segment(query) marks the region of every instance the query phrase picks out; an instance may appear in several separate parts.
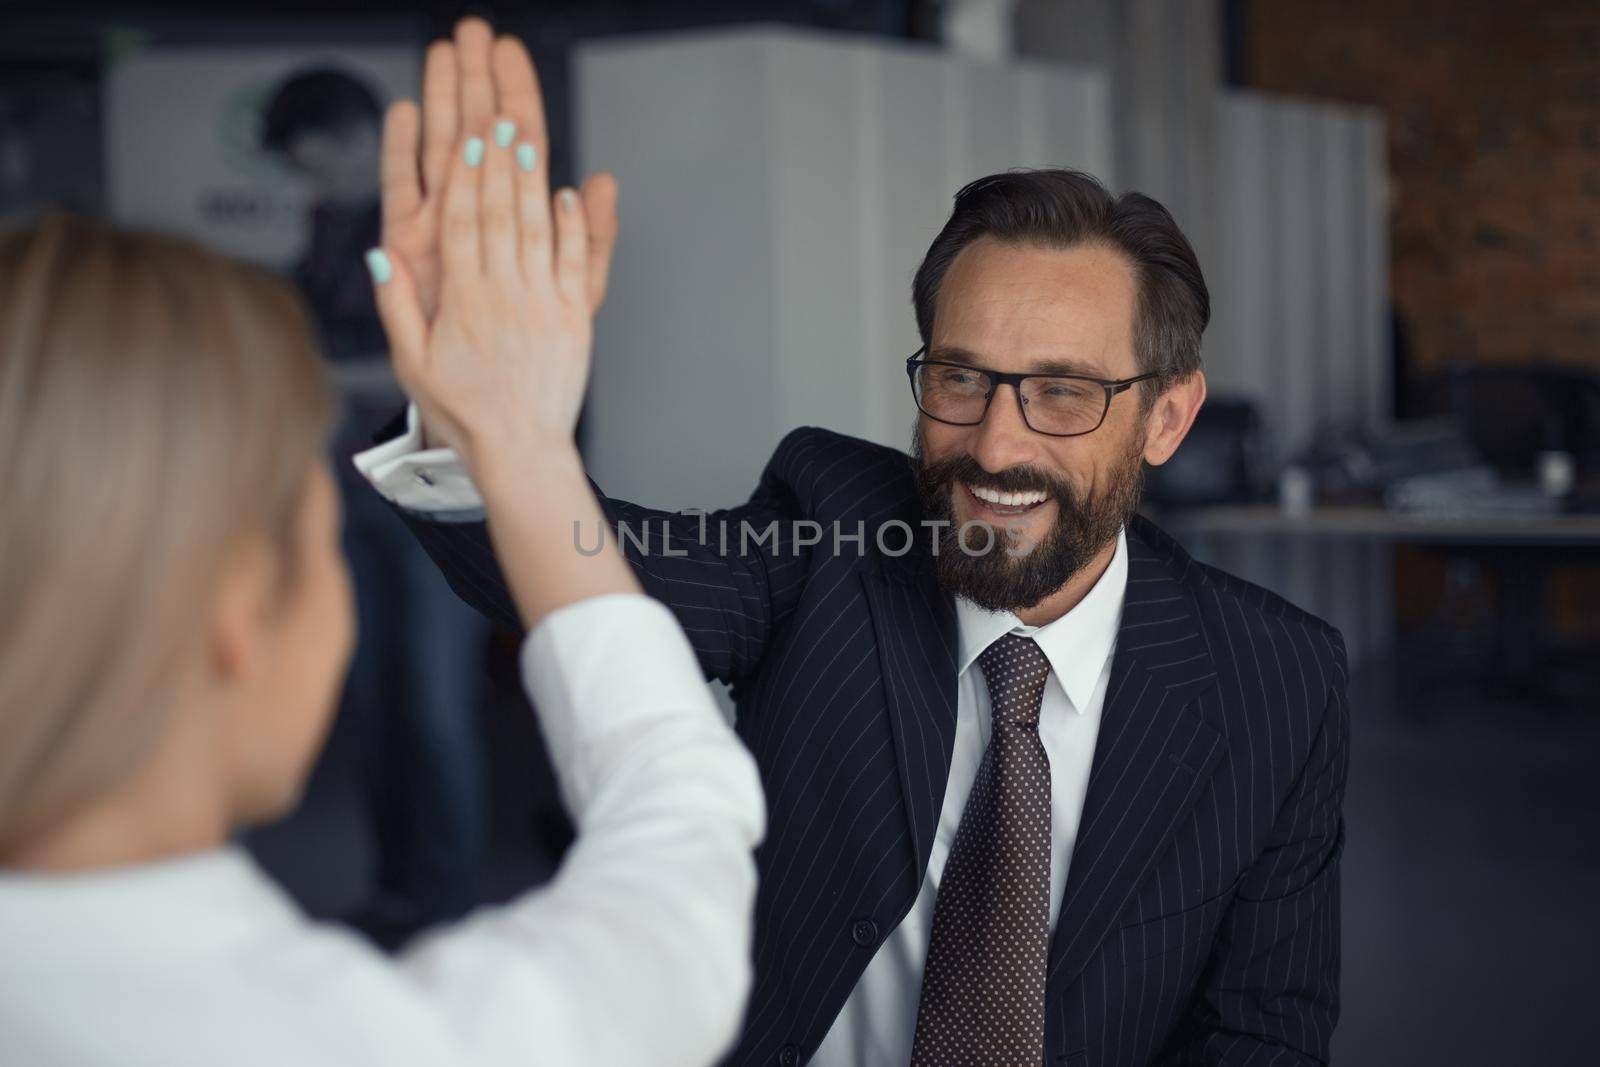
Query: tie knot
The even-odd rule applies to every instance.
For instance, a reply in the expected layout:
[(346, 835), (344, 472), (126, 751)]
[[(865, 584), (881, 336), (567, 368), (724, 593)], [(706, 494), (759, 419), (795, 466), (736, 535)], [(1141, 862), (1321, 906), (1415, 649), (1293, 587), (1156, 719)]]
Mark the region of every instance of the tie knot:
[(993, 721), (1037, 727), (1043, 692), (1051, 667), (1043, 651), (1031, 637), (1007, 633), (994, 642), (978, 657), (990, 696)]

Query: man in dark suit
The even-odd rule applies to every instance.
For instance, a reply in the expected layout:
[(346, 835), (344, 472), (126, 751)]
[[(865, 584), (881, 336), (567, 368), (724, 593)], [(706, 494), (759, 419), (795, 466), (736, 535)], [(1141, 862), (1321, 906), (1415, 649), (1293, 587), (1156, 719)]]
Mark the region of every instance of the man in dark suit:
[[(906, 365), (920, 419), (911, 455), (813, 428), (784, 437), (747, 505), (707, 516), (662, 513), (601, 497), (605, 512), (646, 589), (675, 610), (707, 674), (734, 686), (739, 732), (761, 767), (770, 813), (756, 914), (756, 984), (732, 1064), (1325, 1063), (1338, 1010), (1339, 877), (1348, 728), (1343, 644), (1336, 631), (1264, 590), (1200, 564), (1136, 512), (1142, 469), (1173, 455), (1206, 395), (1198, 355), (1210, 301), (1193, 250), (1162, 206), (1134, 193), (1115, 199), (1086, 174), (1043, 171), (994, 175), (964, 188), (916, 276), (913, 297), (924, 346)], [(406, 435), (362, 458), (363, 470), (400, 509), (461, 596), (492, 617), (516, 624), (485, 530), (442, 499), (439, 486), (459, 483), (437, 450), (420, 454), (415, 416)]]

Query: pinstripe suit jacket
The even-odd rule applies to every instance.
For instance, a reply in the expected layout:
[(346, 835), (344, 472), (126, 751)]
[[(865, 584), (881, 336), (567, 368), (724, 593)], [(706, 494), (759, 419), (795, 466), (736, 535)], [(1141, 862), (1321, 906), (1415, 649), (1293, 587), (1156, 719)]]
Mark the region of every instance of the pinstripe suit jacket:
[[(1326, 1061), (1338, 1009), (1340, 856), (1348, 726), (1343, 645), (1336, 630), (1259, 588), (1195, 562), (1152, 524), (1138, 518), (1130, 525), (1127, 593), (1077, 845), (1048, 958), (1047, 1064), (1308, 1064)], [(809, 427), (784, 438), (747, 505), (701, 519), (603, 499), (608, 517), (649, 540), (624, 544), (646, 591), (673, 607), (709, 675), (734, 685), (739, 731), (760, 766), (770, 811), (770, 834), (756, 856), (762, 881), (756, 911), (756, 980), (743, 1032), (728, 1064), (802, 1063), (819, 1045), (878, 945), (911, 909), (924, 876), (948, 774), (956, 723), (956, 623), (952, 599), (936, 585), (922, 531), (912, 552), (894, 556), (905, 536), (889, 528), (880, 551), (874, 532), (896, 518), (916, 529), (921, 512), (904, 453)], [(507, 626), (518, 622), (481, 524), (443, 523), (413, 513), (405, 517), (461, 596)], [(740, 521), (759, 532), (778, 522), (775, 537), (739, 545)], [(827, 533), (811, 547), (812, 532), (794, 520), (821, 522)], [(833, 526), (864, 540), (832, 543)]]

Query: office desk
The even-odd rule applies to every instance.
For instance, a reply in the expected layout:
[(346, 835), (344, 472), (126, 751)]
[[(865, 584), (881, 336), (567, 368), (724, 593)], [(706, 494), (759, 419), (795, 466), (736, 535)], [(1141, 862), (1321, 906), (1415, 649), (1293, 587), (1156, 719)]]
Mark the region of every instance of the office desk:
[(1600, 515), (1564, 514), (1528, 517), (1495, 515), (1433, 517), (1391, 512), (1380, 507), (1323, 506), (1295, 515), (1267, 505), (1208, 507), (1164, 512), (1161, 521), (1177, 535), (1270, 535), (1288, 537), (1347, 538), (1435, 547), (1454, 555), (1472, 557), (1502, 577), (1495, 639), (1506, 679), (1519, 683), (1534, 682), (1544, 641), (1545, 584), (1549, 568), (1557, 562), (1571, 560), (1600, 561)]
[(1366, 538), (1413, 544), (1493, 547), (1569, 548), (1600, 547), (1600, 515), (1561, 515), (1518, 517), (1489, 515), (1440, 518), (1395, 513), (1379, 507), (1323, 506), (1299, 515), (1289, 515), (1275, 506), (1221, 506), (1163, 512), (1163, 521), (1177, 528), (1198, 533), (1244, 533)]

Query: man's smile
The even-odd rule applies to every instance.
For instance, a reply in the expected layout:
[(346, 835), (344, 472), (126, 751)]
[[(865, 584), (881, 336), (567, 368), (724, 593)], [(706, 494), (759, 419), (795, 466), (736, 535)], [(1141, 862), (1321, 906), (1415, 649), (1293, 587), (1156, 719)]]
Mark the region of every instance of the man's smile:
[(973, 518), (999, 526), (1006, 526), (1008, 520), (1038, 512), (1050, 499), (1049, 494), (1042, 490), (1032, 490), (1021, 492), (1002, 492), (989, 488), (959, 482), (966, 509)]

